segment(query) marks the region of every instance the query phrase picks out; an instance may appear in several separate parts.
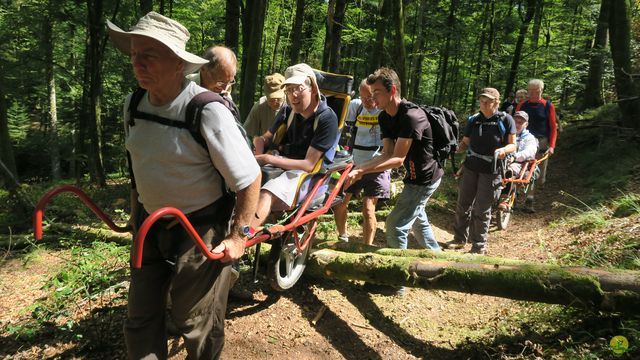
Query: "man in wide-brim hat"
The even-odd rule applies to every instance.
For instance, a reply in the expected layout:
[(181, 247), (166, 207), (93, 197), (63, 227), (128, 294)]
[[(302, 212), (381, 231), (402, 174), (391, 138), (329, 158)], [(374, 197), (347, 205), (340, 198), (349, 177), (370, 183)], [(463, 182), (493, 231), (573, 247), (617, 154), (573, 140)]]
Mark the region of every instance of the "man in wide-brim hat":
[[(218, 101), (203, 105), (199, 134), (204, 143), (197, 141), (193, 132), (178, 125), (185, 121), (188, 105), (193, 97), (207, 90), (184, 78), (186, 74), (196, 71), (208, 61), (184, 50), (190, 34), (180, 23), (150, 11), (127, 33), (108, 21), (109, 36), (117, 49), (130, 56), (134, 73), (141, 89), (126, 98), (124, 116), (127, 148), (132, 176), (132, 211), (129, 223), (134, 233), (149, 214), (163, 207), (176, 207), (184, 213), (209, 249), (224, 254), (222, 261), (209, 261), (180, 226), (170, 220), (159, 220), (149, 231), (145, 240), (141, 269), (131, 269), (127, 319), (124, 328), (128, 356), (133, 359), (167, 358), (167, 340), (165, 314), (167, 299), (171, 300), (171, 317), (183, 339), (190, 358), (219, 358), (224, 342), (224, 318), (229, 287), (237, 277), (229, 264), (243, 254), (246, 235), (243, 231), (255, 212), (260, 182), (260, 170), (249, 148), (231, 144), (242, 144), (244, 140), (230, 111)], [(238, 195), (233, 220), (231, 216), (234, 202), (225, 185)], [(233, 231), (228, 232), (230, 219)]]

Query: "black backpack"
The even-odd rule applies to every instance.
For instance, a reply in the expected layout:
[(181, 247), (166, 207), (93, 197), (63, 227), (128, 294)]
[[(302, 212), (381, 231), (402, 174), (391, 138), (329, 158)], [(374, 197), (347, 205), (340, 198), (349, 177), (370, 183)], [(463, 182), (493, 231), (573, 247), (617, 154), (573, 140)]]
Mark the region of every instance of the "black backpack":
[(202, 92), (193, 97), (188, 104), (186, 110), (185, 121), (179, 121), (158, 116), (138, 111), (137, 108), (140, 102), (146, 93), (146, 89), (138, 88), (132, 94), (128, 109), (129, 113), (131, 114), (128, 126), (135, 126), (135, 118), (156, 122), (164, 125), (186, 129), (190, 132), (196, 141), (207, 150), (206, 143), (200, 132), (201, 118), (202, 112), (205, 106), (212, 102), (217, 102), (222, 104), (233, 114), (237, 126), (250, 149), (252, 146), (252, 142), (249, 138), (239, 119), (238, 109), (233, 102), (219, 94), (209, 91)]
[[(236, 120), (236, 124), (250, 149), (252, 144), (247, 135), (246, 131), (238, 121), (239, 117), (237, 112), (237, 108), (233, 102), (219, 94), (209, 91), (205, 91), (194, 96), (187, 105), (185, 117), (185, 121), (180, 121), (166, 118), (156, 115), (143, 112), (137, 110), (139, 104), (147, 90), (142, 88), (137, 88), (133, 93), (129, 102), (128, 111), (130, 114), (128, 125), (130, 127), (135, 126), (135, 119), (141, 119), (188, 130), (196, 142), (202, 146), (208, 154), (206, 142), (200, 131), (202, 111), (206, 105), (212, 102), (217, 102), (222, 104), (229, 109)], [(132, 185), (135, 189), (135, 180), (131, 164), (130, 156), (127, 150), (127, 157)], [(222, 182), (225, 179), (221, 175)]]
[(444, 107), (426, 106), (420, 106), (425, 113), (431, 125), (433, 140), (433, 154), (434, 158), (443, 169), (447, 159), (451, 159), (453, 173), (457, 172), (454, 155), (457, 149), (458, 144), (459, 126), (459, 122), (454, 111)]

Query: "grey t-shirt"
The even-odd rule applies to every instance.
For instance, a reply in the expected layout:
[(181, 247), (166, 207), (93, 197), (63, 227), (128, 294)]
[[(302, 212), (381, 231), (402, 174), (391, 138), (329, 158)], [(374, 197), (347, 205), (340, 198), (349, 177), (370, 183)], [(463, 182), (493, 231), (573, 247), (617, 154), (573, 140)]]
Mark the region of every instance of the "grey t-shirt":
[[(166, 206), (176, 207), (185, 213), (196, 211), (214, 202), (223, 195), (221, 174), (227, 187), (234, 191), (243, 189), (252, 183), (260, 173), (260, 169), (238, 128), (232, 114), (223, 104), (211, 103), (204, 107), (201, 120), (201, 132), (206, 142), (208, 151), (198, 144), (188, 130), (164, 125), (149, 121), (136, 119), (134, 127), (128, 127), (130, 95), (125, 102), (124, 111), (126, 140), (125, 145), (130, 154), (140, 202), (149, 213)], [(192, 97), (206, 90), (193, 82), (185, 81), (183, 90), (173, 101), (161, 106), (154, 106), (149, 103), (147, 92), (139, 104), (138, 110), (144, 112), (183, 122), (187, 105)]]

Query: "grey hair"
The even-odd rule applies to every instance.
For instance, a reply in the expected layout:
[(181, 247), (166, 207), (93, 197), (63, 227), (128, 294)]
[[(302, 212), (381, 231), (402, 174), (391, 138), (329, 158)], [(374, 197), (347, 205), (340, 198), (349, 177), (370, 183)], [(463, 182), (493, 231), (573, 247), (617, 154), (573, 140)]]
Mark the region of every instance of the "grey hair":
[(541, 91), (544, 90), (544, 84), (543, 80), (537, 79), (531, 79), (528, 83), (529, 86), (533, 86), (539, 88)]
[(206, 70), (212, 71), (216, 70), (218, 67), (224, 63), (233, 66), (235, 69), (237, 66), (237, 58), (234, 52), (230, 49), (226, 47), (222, 46), (215, 46), (207, 49), (202, 57), (210, 62), (204, 66), (208, 69)]

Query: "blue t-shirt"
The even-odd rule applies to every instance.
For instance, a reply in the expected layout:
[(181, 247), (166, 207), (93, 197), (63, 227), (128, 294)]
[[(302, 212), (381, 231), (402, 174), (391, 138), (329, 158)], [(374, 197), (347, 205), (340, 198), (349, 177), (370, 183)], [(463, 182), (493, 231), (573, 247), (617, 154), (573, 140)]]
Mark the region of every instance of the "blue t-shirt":
[[(310, 118), (304, 119), (301, 114), (296, 113), (283, 138), (277, 148), (281, 155), (294, 159), (304, 159), (310, 146), (324, 153), (324, 157), (325, 163), (331, 163), (335, 154), (335, 148), (339, 137), (337, 116), (331, 108), (327, 106), (325, 97), (321, 95), (321, 100), (317, 110)], [(285, 105), (278, 113), (275, 121), (270, 130), (274, 135), (283, 123), (286, 125), (289, 115), (292, 110), (289, 106)], [(314, 125), (317, 119), (317, 125), (314, 131)]]
[[(481, 155), (493, 157), (495, 150), (506, 145), (508, 134), (516, 134), (516, 128), (514, 120), (510, 115), (503, 112), (497, 112), (488, 119), (480, 112), (470, 118), (465, 129), (464, 136), (469, 137), (469, 146), (472, 151)], [(485, 160), (475, 156), (467, 156), (463, 165), (471, 170), (482, 173), (493, 173), (493, 162)]]

